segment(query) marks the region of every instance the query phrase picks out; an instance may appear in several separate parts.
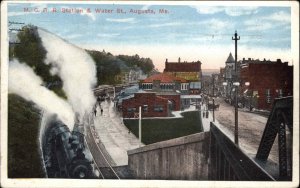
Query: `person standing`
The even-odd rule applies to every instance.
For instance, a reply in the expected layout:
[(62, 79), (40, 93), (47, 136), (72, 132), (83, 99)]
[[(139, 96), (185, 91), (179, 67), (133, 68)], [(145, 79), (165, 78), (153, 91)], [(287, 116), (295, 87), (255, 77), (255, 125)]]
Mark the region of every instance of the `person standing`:
[(100, 108), (101, 106), (101, 100), (99, 96), (97, 97), (97, 101), (99, 105)]
[(95, 105), (94, 109), (94, 113), (96, 118), (97, 110)]
[(103, 113), (103, 109), (101, 107), (101, 117)]

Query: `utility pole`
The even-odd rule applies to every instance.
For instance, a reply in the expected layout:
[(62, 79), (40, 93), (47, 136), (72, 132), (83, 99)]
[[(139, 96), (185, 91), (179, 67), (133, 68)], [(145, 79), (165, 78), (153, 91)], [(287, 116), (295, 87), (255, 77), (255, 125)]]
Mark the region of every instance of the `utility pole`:
[(142, 131), (141, 128), (142, 130), (141, 123), (141, 106), (139, 106), (139, 144), (143, 143), (142, 142)]
[(213, 122), (215, 122), (215, 102), (214, 98), (215, 94), (214, 95), (215, 85), (215, 76), (213, 73), (212, 75), (213, 83), (212, 81), (213, 85)]
[(237, 83), (238, 81), (238, 77), (237, 72), (238, 74), (237, 67), (238, 69), (237, 62), (237, 41), (241, 39), (240, 38), (237, 33), (237, 31), (236, 30), (233, 38), (232, 36), (232, 40), (236, 41), (235, 42), (235, 74), (234, 81), (236, 82), (235, 93), (235, 129), (234, 133), (235, 143), (237, 145), (239, 144), (238, 139), (238, 87), (239, 87)]

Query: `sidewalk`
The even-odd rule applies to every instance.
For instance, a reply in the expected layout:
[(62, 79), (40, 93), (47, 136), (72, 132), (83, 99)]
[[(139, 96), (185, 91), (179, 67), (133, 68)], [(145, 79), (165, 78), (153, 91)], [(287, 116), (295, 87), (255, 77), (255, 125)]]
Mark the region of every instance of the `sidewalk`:
[[(206, 118), (206, 114), (207, 108), (206, 110), (206, 105), (204, 104), (205, 105), (201, 105), (201, 110), (199, 111), (201, 118), (203, 127), (203, 131), (206, 132), (210, 131), (210, 122), (214, 120), (213, 119), (212, 112), (210, 111), (208, 111), (209, 115), (208, 113), (208, 118)], [(203, 111), (205, 112), (205, 116), (203, 118)]]
[(94, 120), (95, 129), (101, 141), (104, 145), (107, 151), (111, 156), (117, 166), (128, 165), (128, 158), (127, 151), (143, 146), (139, 141), (127, 128), (123, 123), (122, 118), (118, 116), (114, 108), (113, 102), (103, 101), (101, 105), (103, 109), (103, 114), (101, 115), (99, 106), (97, 106), (97, 115)]

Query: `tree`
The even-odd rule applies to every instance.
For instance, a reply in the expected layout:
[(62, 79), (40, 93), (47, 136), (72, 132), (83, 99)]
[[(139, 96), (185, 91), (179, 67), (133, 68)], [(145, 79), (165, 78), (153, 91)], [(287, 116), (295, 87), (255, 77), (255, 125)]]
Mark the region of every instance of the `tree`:
[(122, 55), (116, 56), (120, 59), (124, 61), (127, 66), (131, 68), (138, 67), (146, 74), (149, 74), (154, 68), (154, 66), (152, 60), (149, 58), (140, 58), (139, 55), (135, 54), (137, 55), (131, 56), (126, 55)]
[[(62, 83), (61, 79), (56, 75), (51, 75), (50, 72), (51, 65), (44, 64), (45, 57), (47, 52), (43, 46), (41, 39), (38, 34), (37, 27), (32, 25), (24, 26), (20, 32), (18, 32), (17, 36), (19, 40), (19, 43), (10, 48), (11, 52), (9, 53), (10, 57), (10, 61), (13, 58), (17, 58), (20, 63), (25, 63), (32, 68), (35, 73), (42, 78), (46, 86), (50, 83)], [(62, 97), (66, 97), (62, 89), (62, 85), (57, 85), (51, 89), (55, 91), (58, 95)]]
[(120, 71), (120, 67), (118, 64), (118, 59), (110, 53), (106, 53), (105, 51), (99, 52), (101, 51), (90, 50), (92, 51), (87, 50), (87, 51), (93, 59), (95, 61), (97, 74), (97, 79), (98, 85), (103, 84), (116, 84), (117, 82), (115, 79), (116, 75), (120, 74), (121, 70)]

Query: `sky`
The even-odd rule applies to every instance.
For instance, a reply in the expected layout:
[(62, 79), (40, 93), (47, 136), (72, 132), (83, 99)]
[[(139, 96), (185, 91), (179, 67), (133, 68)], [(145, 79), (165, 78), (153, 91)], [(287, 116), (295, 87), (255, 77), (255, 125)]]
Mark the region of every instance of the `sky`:
[[(193, 3), (189, 5), (185, 4), (170, 5), (156, 2), (145, 4), (138, 2), (131, 4), (123, 4), (105, 2), (105, 4), (91, 4), (47, 3), (8, 3), (8, 22), (20, 22), (37, 26), (45, 29), (82, 48), (110, 52), (115, 55), (121, 54), (132, 55), (137, 54), (141, 57), (148, 57), (152, 59), (156, 68), (163, 72), (166, 58), (169, 62), (178, 61), (179, 56), (182, 61), (202, 61), (202, 69), (218, 69), (225, 66), (225, 62), (230, 52), (234, 55), (234, 42), (232, 38), (236, 30), (240, 39), (238, 43), (238, 61), (243, 58), (266, 59), (275, 60), (279, 58), (292, 64), (294, 60), (291, 56), (291, 7), (282, 5), (278, 6), (224, 6)], [(19, 24), (10, 24), (7, 28), (20, 28)]]

